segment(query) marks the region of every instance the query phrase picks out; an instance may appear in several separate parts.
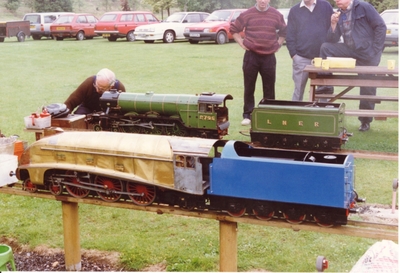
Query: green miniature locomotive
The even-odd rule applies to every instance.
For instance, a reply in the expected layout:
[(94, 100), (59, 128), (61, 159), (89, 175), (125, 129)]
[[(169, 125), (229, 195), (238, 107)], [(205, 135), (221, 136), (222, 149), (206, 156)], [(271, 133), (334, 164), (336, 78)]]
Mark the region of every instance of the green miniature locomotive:
[(153, 92), (139, 93), (121, 93), (114, 91), (104, 93), (100, 99), (100, 103), (104, 113), (97, 113), (90, 116), (88, 120), (95, 130), (115, 131), (133, 133), (190, 136), (219, 139), (228, 134), (229, 122), (228, 109), (225, 102), (234, 98), (230, 95), (221, 95), (213, 93), (202, 93), (198, 95), (174, 94), (154, 94)]

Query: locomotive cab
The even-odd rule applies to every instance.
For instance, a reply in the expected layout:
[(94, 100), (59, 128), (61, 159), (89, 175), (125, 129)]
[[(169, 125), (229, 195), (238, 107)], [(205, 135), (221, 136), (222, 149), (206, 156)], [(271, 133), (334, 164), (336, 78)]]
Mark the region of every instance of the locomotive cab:
[(234, 98), (230, 95), (220, 95), (213, 93), (202, 93), (199, 98), (198, 104), (199, 106), (199, 121), (198, 128), (207, 128), (213, 125), (211, 124), (205, 124), (208, 122), (217, 123), (218, 134), (222, 136), (228, 134), (229, 122), (229, 116), (228, 109), (226, 106), (226, 100), (231, 100)]

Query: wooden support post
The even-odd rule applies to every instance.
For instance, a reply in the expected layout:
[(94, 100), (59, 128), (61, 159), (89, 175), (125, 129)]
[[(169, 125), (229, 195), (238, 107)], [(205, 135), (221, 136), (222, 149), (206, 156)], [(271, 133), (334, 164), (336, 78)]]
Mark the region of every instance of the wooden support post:
[(237, 272), (237, 223), (235, 222), (219, 221), (220, 225), (220, 272)]
[(67, 202), (63, 201), (62, 204), (62, 213), (64, 233), (64, 240), (65, 262), (65, 266), (67, 271), (81, 271), (81, 258), (80, 245), (79, 222), (78, 207), (78, 203)]

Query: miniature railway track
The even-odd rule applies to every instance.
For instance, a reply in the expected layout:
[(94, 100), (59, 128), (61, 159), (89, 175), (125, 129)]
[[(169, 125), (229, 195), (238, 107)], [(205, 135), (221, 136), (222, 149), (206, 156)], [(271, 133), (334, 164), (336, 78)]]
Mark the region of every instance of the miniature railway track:
[(334, 153), (347, 154), (353, 154), (354, 157), (357, 158), (372, 159), (383, 160), (398, 161), (398, 153), (380, 152), (369, 151), (355, 150), (341, 150), (337, 152)]
[(132, 203), (127, 201), (123, 202), (105, 202), (98, 198), (90, 196), (82, 199), (75, 198), (67, 195), (63, 195), (55, 196), (49, 193), (42, 192), (30, 193), (19, 188), (20, 184), (16, 184), (15, 187), (4, 187), (0, 188), (0, 193), (7, 194), (39, 198), (70, 203), (76, 203), (96, 205), (118, 208), (122, 208), (142, 211), (153, 212), (159, 214), (169, 214), (192, 217), (211, 219), (221, 221), (260, 225), (283, 228), (288, 228), (294, 231), (308, 231), (344, 235), (382, 240), (385, 239), (398, 242), (398, 225), (390, 224), (385, 224), (368, 222), (349, 220), (347, 225), (343, 226), (336, 226), (329, 228), (319, 226), (314, 223), (307, 222), (300, 224), (294, 224), (278, 219), (273, 219), (269, 221), (263, 221), (256, 219), (252, 216), (246, 215), (238, 218), (232, 217), (223, 212), (205, 211), (191, 211), (183, 210), (177, 207), (163, 205), (137, 206)]
[[(344, 149), (340, 150), (336, 150), (332, 151), (332, 154), (352, 154), (355, 158), (372, 159), (381, 160), (398, 161), (398, 153), (382, 152), (369, 151), (361, 150), (349, 150)], [(273, 148), (265, 147), (257, 143), (249, 142), (245, 142), (248, 143), (248, 144), (258, 148), (262, 148), (280, 150), (284, 150), (286, 149), (277, 148)], [(299, 151), (309, 151), (307, 150), (303, 150), (299, 149)], [(318, 152), (322, 152), (320, 151), (315, 151)]]

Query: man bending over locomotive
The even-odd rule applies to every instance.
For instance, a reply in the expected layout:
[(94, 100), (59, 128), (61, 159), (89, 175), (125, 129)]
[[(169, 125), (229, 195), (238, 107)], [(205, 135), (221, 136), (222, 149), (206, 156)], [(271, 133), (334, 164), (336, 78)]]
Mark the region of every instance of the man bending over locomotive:
[(97, 111), (101, 111), (100, 104), (99, 100), (103, 93), (108, 90), (115, 89), (122, 92), (125, 92), (125, 86), (121, 82), (116, 79), (114, 72), (106, 68), (102, 68), (96, 75), (89, 77), (79, 85), (77, 89), (72, 93), (70, 95), (64, 103), (71, 112), (77, 107), (74, 113), (77, 114), (89, 114)]

